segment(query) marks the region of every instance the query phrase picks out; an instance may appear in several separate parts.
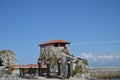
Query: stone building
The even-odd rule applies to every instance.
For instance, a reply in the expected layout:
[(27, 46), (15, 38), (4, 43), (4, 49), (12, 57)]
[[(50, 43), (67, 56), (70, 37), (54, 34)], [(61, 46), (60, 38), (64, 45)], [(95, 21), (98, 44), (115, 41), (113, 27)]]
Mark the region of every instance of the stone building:
[(42, 61), (43, 59), (43, 62), (47, 60), (48, 59), (50, 59), (51, 63), (51, 72), (57, 72), (57, 60), (60, 59), (61, 61), (61, 75), (65, 75), (66, 77), (67, 71), (67, 61), (70, 60), (71, 62), (71, 73), (73, 69), (73, 61), (72, 61), (74, 58), (71, 54), (68, 46), (70, 45), (70, 42), (62, 40), (53, 40), (51, 41), (50, 41), (43, 43), (39, 45), (40, 47), (40, 56), (39, 57)]

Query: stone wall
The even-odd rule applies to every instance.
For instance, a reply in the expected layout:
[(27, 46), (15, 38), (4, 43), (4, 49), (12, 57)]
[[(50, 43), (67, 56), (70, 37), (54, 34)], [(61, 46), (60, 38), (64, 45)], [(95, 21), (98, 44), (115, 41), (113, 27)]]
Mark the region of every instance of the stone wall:
[[(52, 45), (49, 45), (41, 46), (40, 51), (41, 49), (39, 58), (43, 60), (43, 59), (48, 60), (46, 59), (50, 59), (51, 63), (51, 71), (54, 72), (58, 72), (57, 69), (58, 71), (57, 64), (57, 60), (60, 59), (61, 59), (61, 75), (67, 75), (67, 60), (70, 59), (71, 61), (72, 62), (72, 61), (74, 57), (73, 58), (70, 54), (69, 56), (70, 53), (68, 49), (65, 50), (67, 51), (65, 51), (63, 46), (55, 47), (55, 46), (51, 44)], [(71, 65), (71, 72), (73, 70), (72, 67), (72, 63)]]
[(74, 76), (78, 75), (76, 76), (80, 75), (79, 76), (88, 74), (89, 72), (88, 61), (86, 59), (76, 58), (75, 58), (73, 62), (74, 62), (73, 71), (73, 76)]
[[(89, 72), (88, 68), (88, 64), (86, 59), (76, 58), (72, 56), (71, 55), (71, 54), (68, 48), (63, 46), (60, 46), (56, 47), (52, 44), (48, 45), (41, 46), (40, 50), (41, 50), (39, 58), (43, 60), (43, 59), (48, 60), (46, 59), (51, 59), (51, 71), (54, 72), (59, 72), (57, 71), (58, 69), (57, 64), (57, 60), (60, 59), (61, 59), (61, 75), (67, 76), (68, 73), (67, 62), (69, 59), (71, 62), (70, 66), (71, 70), (71, 75), (74, 74), (74, 75), (79, 74), (87, 74)], [(77, 63), (74, 62), (78, 61), (77, 62)]]

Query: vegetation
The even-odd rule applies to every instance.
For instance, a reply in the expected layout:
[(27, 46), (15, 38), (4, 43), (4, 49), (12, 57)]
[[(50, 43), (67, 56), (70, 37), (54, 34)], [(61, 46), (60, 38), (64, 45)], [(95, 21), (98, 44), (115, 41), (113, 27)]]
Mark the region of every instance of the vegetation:
[(81, 74), (82, 72), (82, 66), (80, 64), (78, 67), (77, 65), (73, 71), (72, 76), (73, 76), (79, 73)]
[(8, 66), (11, 65), (11, 61), (12, 63), (15, 62), (11, 60), (17, 59), (13, 56), (15, 56), (15, 53), (13, 51), (9, 50), (3, 50), (1, 51), (0, 52), (0, 56), (3, 61), (4, 65), (4, 66)]
[(16, 54), (12, 51), (10, 50), (2, 50), (1, 52), (0, 50), (0, 55), (8, 53), (12, 54)]
[(82, 62), (84, 65), (88, 65), (88, 60), (84, 59), (83, 58)]
[[(73, 71), (72, 76), (76, 75), (77, 74), (81, 74), (85, 72), (86, 73), (88, 73), (88, 70), (84, 65), (88, 66), (88, 61), (85, 59), (78, 59), (74, 62), (76, 65), (76, 66), (74, 70)], [(78, 63), (80, 62), (84, 63), (82, 64)], [(84, 67), (82, 67), (83, 64)]]
[(53, 56), (51, 58), (53, 62), (52, 67), (53, 69), (56, 64), (57, 66), (57, 61), (58, 59), (56, 54), (53, 54)]
[(78, 58), (74, 63), (77, 65), (79, 61)]
[(40, 59), (43, 60), (46, 58), (45, 54), (42, 53), (40, 56)]
[(56, 64), (57, 66), (57, 59), (58, 61), (57, 55), (53, 53), (53, 55), (51, 56), (46, 56), (46, 55), (42, 53), (40, 56), (40, 59), (43, 60), (49, 59), (51, 62), (51, 66), (53, 69)]
[(11, 75), (12, 73), (12, 71), (10, 70), (8, 70), (8, 75)]

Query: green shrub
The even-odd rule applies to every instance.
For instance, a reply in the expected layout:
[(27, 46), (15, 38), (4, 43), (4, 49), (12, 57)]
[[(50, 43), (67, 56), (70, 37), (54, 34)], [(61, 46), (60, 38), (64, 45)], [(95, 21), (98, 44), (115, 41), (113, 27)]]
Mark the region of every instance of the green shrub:
[(12, 73), (12, 71), (10, 70), (8, 70), (8, 75), (11, 75)]
[(74, 69), (72, 73), (72, 76), (74, 76), (78, 73), (77, 69)]
[(81, 65), (77, 66), (73, 71), (72, 76), (73, 76), (77, 74), (81, 74), (82, 73), (82, 69)]
[(88, 61), (85, 59), (83, 61), (82, 59), (82, 63), (85, 65), (88, 65)]

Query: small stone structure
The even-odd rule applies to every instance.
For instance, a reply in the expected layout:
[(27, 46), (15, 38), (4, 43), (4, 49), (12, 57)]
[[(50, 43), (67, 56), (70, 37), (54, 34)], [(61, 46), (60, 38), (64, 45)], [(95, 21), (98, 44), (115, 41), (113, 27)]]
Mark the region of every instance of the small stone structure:
[(74, 58), (70, 53), (68, 46), (69, 43), (70, 45), (70, 42), (62, 40), (51, 40), (53, 41), (49, 41), (39, 45), (40, 47), (40, 54), (39, 58), (42, 60), (47, 61), (45, 60), (50, 59), (51, 63), (51, 72), (58, 72), (57, 69), (58, 71), (57, 66), (57, 60), (60, 59), (61, 61), (61, 75), (67, 76), (67, 61), (70, 60), (71, 62), (71, 72), (72, 74), (73, 66), (73, 62)]
[(69, 48), (69, 46), (70, 42), (62, 40), (54, 40), (50, 41), (43, 43), (39, 45), (40, 47), (40, 54), (39, 59), (43, 60), (41, 61), (43, 62), (47, 62), (45, 61), (49, 59), (51, 62), (51, 72), (58, 72), (58, 67), (57, 62), (60, 58), (61, 62), (61, 67), (60, 65), (61, 71), (61, 76), (67, 76), (68, 72), (68, 68), (67, 63), (68, 65), (68, 60), (70, 60), (70, 71), (71, 69), (70, 73), (71, 75), (74, 74), (72, 75), (88, 73), (89, 69), (88, 71), (88, 65), (87, 60), (79, 58), (77, 58), (72, 55), (71, 54)]

